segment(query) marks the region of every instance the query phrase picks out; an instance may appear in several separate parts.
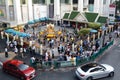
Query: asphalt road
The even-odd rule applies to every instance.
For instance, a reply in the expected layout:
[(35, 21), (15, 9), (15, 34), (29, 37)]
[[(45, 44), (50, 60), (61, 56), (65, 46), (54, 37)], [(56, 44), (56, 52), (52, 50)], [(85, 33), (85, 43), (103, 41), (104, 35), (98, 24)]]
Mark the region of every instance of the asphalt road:
[[(109, 50), (105, 52), (105, 55), (97, 62), (102, 63), (104, 63), (109, 64), (115, 68), (115, 73), (114, 77), (110, 77), (99, 79), (97, 80), (119, 80), (120, 79), (119, 75), (120, 77), (120, 61), (119, 63), (120, 59), (120, 42), (119, 41), (120, 39), (117, 39), (116, 44), (110, 48), (109, 49)], [(40, 77), (41, 78), (37, 79), (39, 77), (37, 77), (33, 80), (44, 80), (42, 79), (47, 80), (79, 80), (79, 79), (75, 77), (75, 72), (74, 74), (75, 70), (67, 71), (66, 70), (63, 72), (45, 72), (41, 74), (40, 75), (39, 73)]]
[[(100, 59), (99, 63), (104, 63), (112, 65), (115, 69), (115, 76), (111, 78), (103, 78), (98, 80), (119, 80), (120, 78), (119, 79), (120, 73), (120, 61), (119, 63), (120, 59), (120, 42), (119, 42), (116, 44), (107, 51), (106, 52), (104, 56)], [(56, 72), (52, 71), (43, 72), (41, 71), (37, 71), (37, 76), (32, 80), (78, 80), (75, 76), (75, 70), (69, 70), (71, 71), (67, 70), (62, 70), (64, 71), (54, 71)], [(20, 80), (16, 78), (15, 78), (12, 76), (5, 73), (3, 73), (0, 69), (0, 79), (9, 80)], [(116, 40), (119, 41), (120, 39)]]

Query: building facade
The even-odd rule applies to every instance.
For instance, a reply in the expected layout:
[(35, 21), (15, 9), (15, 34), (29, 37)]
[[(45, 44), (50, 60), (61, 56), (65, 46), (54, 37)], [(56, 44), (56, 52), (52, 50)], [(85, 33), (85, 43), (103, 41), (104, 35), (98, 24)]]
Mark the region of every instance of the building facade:
[(99, 13), (101, 15), (109, 17), (109, 5), (114, 1), (116, 0), (0, 0), (0, 22), (8, 23), (11, 26), (15, 26), (20, 24), (24, 24), (28, 22), (29, 21), (36, 19), (42, 18), (43, 17), (47, 17), (54, 20), (58, 20), (62, 19), (62, 18), (64, 15), (64, 13), (74, 11), (72, 10), (76, 10), (82, 12), (92, 12)]

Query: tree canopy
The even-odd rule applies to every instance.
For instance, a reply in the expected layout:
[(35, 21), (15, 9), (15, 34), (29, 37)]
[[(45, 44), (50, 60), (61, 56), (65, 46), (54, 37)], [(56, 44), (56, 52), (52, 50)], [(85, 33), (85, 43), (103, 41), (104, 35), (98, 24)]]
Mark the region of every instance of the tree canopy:
[(96, 23), (88, 23), (88, 28), (91, 28), (96, 30), (100, 29), (101, 25), (102, 24)]
[(113, 2), (116, 4), (116, 9), (119, 10), (120, 13), (120, 0), (118, 1)]
[(77, 33), (81, 36), (84, 36), (90, 33), (91, 28), (84, 28), (80, 29), (81, 30)]

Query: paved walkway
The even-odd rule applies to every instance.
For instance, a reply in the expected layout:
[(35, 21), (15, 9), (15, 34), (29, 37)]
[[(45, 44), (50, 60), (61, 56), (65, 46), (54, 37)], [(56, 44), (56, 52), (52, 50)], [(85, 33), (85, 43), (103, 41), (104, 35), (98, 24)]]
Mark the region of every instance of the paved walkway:
[[(10, 51), (9, 53), (9, 57), (7, 58), (5, 58), (4, 48), (6, 47), (6, 39), (2, 39), (4, 40), (0, 39), (0, 44), (1, 42), (0, 48), (0, 52), (1, 50), (0, 55), (0, 61), (4, 61), (12, 59), (18, 59), (23, 61), (27, 63), (28, 64), (29, 64), (29, 60), (31, 56), (28, 54), (27, 55), (25, 58), (21, 58), (21, 57), (17, 55), (13, 52)], [(46, 26), (41, 26), (43, 27), (39, 27), (35, 29), (36, 34), (37, 33), (41, 30), (45, 30), (46, 28)], [(55, 29), (56, 31), (60, 29), (62, 30), (63, 27), (56, 26)], [(73, 33), (73, 29), (69, 28), (66, 29), (70, 32), (68, 33)], [(59, 55), (56, 47), (55, 49), (55, 56), (58, 56)], [(33, 32), (33, 29), (29, 29), (25, 32)], [(52, 51), (48, 48), (47, 49), (48, 51)], [(36, 57), (38, 57), (37, 54)]]
[(16, 55), (14, 52), (8, 52), (8, 56), (9, 55), (6, 59), (5, 54), (3, 51), (1, 54), (0, 52), (0, 61), (5, 62), (3, 61), (14, 59)]
[[(29, 64), (30, 55), (28, 53), (27, 56), (24, 58), (22, 58), (14, 53), (15, 52), (9, 52), (9, 57), (7, 58), (5, 58), (5, 55), (3, 51), (2, 52), (1, 54), (0, 52), (0, 61), (3, 61), (13, 59), (18, 59), (23, 61), (28, 64)], [(40, 27), (36, 29), (36, 32), (39, 32), (41, 30), (45, 30), (46, 27), (44, 26), (42, 27)], [(58, 56), (59, 55), (56, 47), (55, 49), (55, 56)], [(73, 29), (69, 28), (66, 29), (71, 33), (73, 32)], [(109, 39), (109, 35), (106, 35), (105, 38), (105, 42)], [(58, 26), (54, 28), (56, 29), (54, 30), (58, 30), (63, 28)], [(2, 40), (2, 42), (0, 42), (5, 45), (6, 44), (5, 41)], [(27, 32), (32, 32), (32, 29), (28, 29), (30, 30), (27, 30)], [(3, 48), (1, 44), (0, 49), (3, 50), (4, 50), (4, 46)], [(38, 57), (37, 54), (36, 56)], [(112, 35), (113, 35), (113, 34), (112, 33)], [(3, 42), (4, 42), (5, 43), (3, 43)]]

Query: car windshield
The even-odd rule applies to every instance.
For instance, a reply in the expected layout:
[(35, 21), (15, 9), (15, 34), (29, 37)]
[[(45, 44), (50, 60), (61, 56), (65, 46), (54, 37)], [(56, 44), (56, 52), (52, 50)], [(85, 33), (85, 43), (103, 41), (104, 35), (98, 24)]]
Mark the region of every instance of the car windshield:
[(19, 69), (23, 71), (24, 70), (26, 70), (29, 66), (25, 64), (20, 64), (18, 67)]
[(91, 68), (98, 66), (99, 65), (95, 63), (91, 63), (89, 64), (84, 65), (80, 68), (85, 72), (86, 72)]

